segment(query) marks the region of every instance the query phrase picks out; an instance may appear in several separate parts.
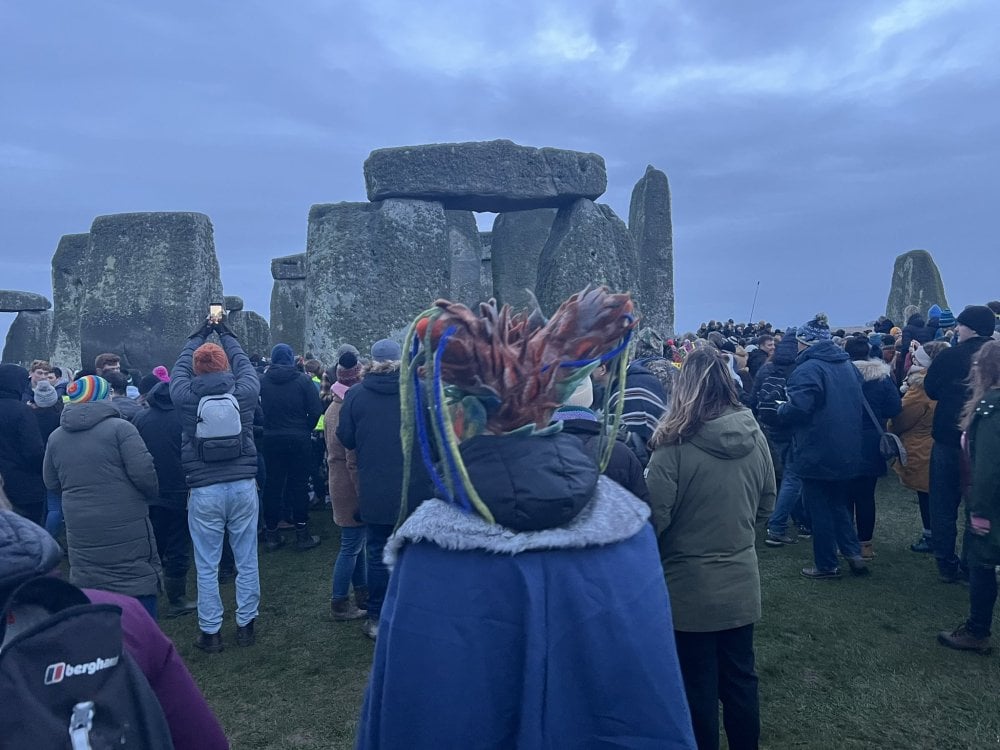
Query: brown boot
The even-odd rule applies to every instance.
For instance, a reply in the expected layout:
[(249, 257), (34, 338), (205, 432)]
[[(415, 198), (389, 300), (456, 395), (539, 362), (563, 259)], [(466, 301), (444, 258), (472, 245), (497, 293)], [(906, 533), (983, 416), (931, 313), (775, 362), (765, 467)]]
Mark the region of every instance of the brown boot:
[(953, 631), (941, 631), (937, 637), (939, 643), (952, 649), (972, 651), (985, 655), (991, 654), (992, 648), (989, 636), (980, 637), (970, 633), (965, 622)]
[(366, 612), (355, 607), (347, 597), (339, 599), (335, 599), (331, 601), (331, 616), (334, 621), (348, 621), (360, 619), (366, 615)]
[(355, 604), (358, 610), (366, 611), (369, 595), (367, 587), (356, 587), (354, 591)]
[(872, 541), (865, 542), (861, 542), (861, 556), (864, 561), (872, 561), (876, 557)]

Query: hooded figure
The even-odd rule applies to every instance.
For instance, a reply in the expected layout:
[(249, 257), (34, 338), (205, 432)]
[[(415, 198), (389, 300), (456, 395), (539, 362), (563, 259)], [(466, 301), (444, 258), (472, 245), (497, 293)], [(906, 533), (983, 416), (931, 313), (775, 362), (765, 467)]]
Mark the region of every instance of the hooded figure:
[[(605, 476), (579, 439), (550, 424), (552, 413), (601, 360), (615, 359), (621, 369), (634, 321), (630, 298), (593, 288), (573, 296), (546, 322), (540, 313), (511, 315), (510, 310), (483, 303), (478, 315), (463, 306), (441, 300), (412, 325), (403, 353), (403, 456), (415, 442), (438, 488), (438, 497), (422, 503), (389, 540), (385, 558), (395, 567), (382, 611), (375, 656), (358, 733), (358, 748), (524, 747), (588, 747), (598, 741), (620, 747), (691, 748), (695, 747), (671, 630), (671, 611), (647, 506)], [(436, 474), (431, 451), (439, 450), (443, 475)]]
[(16, 511), (36, 522), (41, 522), (45, 503), (45, 490), (41, 474), (44, 446), (37, 419), (22, 397), (30, 381), (28, 370), (17, 365), (0, 365), (0, 474), (3, 478), (6, 492)]

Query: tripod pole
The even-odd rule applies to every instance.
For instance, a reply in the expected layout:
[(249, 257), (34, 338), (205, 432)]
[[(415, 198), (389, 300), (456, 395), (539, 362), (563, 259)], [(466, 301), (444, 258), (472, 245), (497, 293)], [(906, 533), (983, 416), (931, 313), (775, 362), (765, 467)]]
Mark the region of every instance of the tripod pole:
[(748, 323), (752, 324), (754, 319), (754, 314), (758, 297), (760, 285), (760, 281), (758, 281), (756, 285), (755, 292), (753, 299), (753, 302), (749, 319), (748, 318)]

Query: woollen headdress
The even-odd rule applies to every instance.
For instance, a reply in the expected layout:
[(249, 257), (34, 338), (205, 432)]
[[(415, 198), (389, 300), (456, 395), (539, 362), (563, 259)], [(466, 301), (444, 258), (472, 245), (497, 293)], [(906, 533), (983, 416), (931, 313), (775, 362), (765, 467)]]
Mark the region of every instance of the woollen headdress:
[(76, 380), (69, 384), (66, 391), (68, 402), (72, 404), (106, 400), (110, 398), (110, 385), (104, 378), (92, 375), (87, 375)]

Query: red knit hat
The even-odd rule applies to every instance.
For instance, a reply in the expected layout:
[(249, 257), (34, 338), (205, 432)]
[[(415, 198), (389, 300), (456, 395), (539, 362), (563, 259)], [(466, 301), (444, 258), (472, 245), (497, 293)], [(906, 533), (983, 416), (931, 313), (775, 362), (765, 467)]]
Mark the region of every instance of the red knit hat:
[(205, 343), (196, 349), (193, 354), (193, 371), (195, 375), (200, 375), (208, 373), (221, 372), (229, 370), (229, 361), (223, 349), (219, 345), (212, 343)]

